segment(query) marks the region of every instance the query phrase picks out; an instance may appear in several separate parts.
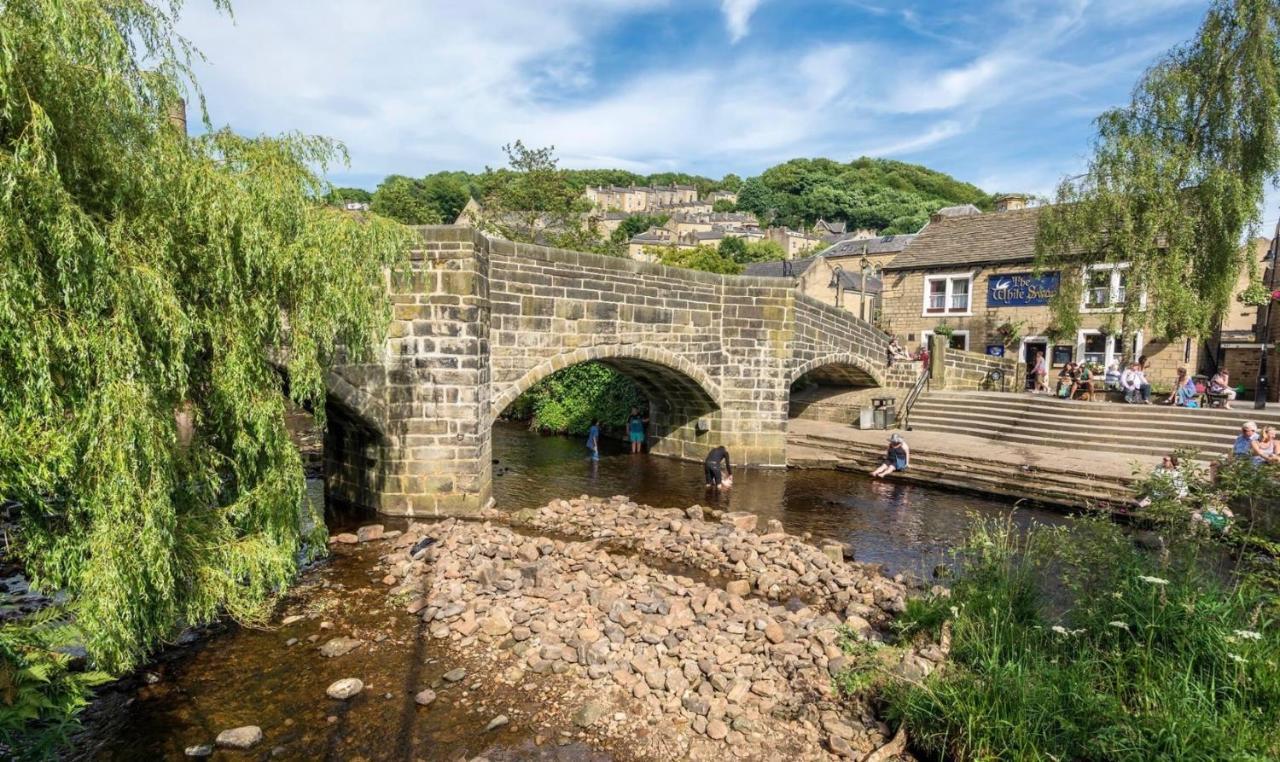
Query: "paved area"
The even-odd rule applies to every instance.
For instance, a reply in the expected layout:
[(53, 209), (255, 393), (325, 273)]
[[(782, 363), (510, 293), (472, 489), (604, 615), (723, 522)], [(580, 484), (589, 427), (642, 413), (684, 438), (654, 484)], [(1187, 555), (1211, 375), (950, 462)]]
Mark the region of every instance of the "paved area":
[(1132, 478), (1136, 466), (1146, 470), (1158, 464), (1158, 459), (1116, 453), (1000, 442), (984, 438), (937, 432), (912, 432), (896, 430), (863, 430), (846, 424), (797, 418), (789, 421), (788, 457), (814, 457), (814, 448), (795, 441), (795, 437), (807, 435), (829, 437), (883, 448), (890, 433), (896, 432), (901, 434), (914, 454), (944, 457), (948, 455), (980, 459), (1009, 465), (1011, 471), (1020, 471), (1027, 467), (1075, 473), (1083, 477), (1098, 476)]

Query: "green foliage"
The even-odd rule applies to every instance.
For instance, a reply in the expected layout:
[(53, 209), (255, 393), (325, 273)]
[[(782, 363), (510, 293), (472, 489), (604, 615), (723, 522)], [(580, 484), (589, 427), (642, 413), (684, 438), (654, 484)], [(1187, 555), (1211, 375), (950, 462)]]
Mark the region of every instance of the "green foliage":
[(70, 655), (54, 649), (70, 645), (76, 637), (77, 631), (61, 619), (62, 611), (50, 607), (22, 623), (0, 625), (0, 754), (7, 748), (19, 759), (50, 759), (76, 727), (74, 718), (85, 705), (90, 688), (106, 681), (109, 677), (101, 672), (72, 670)]
[(1238, 276), (1249, 255), (1239, 242), (1257, 229), (1265, 187), (1280, 171), (1280, 3), (1275, 0), (1214, 0), (1195, 39), (1168, 52), (1141, 78), (1127, 106), (1107, 111), (1097, 119), (1098, 135), (1086, 174), (1065, 180), (1058, 189), (1056, 204), (1043, 212), (1037, 245), (1041, 262), (1062, 270), (1061, 287), (1053, 303), (1056, 319), (1072, 334), (1077, 327), (1085, 270), (1092, 263), (1131, 263), (1122, 315), (1126, 331), (1147, 324), (1156, 336), (1208, 335), (1229, 307)]
[(952, 620), (951, 662), (921, 683), (892, 682), (884, 689), (891, 720), (905, 723), (914, 744), (925, 752), (960, 760), (1002, 758), (1035, 760), (1268, 759), (1280, 754), (1280, 627), (1261, 614), (1266, 595), (1251, 585), (1227, 586), (1214, 573), (1213, 551), (1192, 538), (1172, 540), (1167, 557), (1139, 551), (1121, 529), (1105, 519), (1083, 518), (1065, 527), (1034, 527), (1025, 534), (1010, 521), (977, 522), (958, 556), (961, 571), (949, 597), (932, 598), (908, 609), (899, 624), (905, 635), (934, 630), (942, 617)]
[(713, 212), (718, 213), (731, 213), (737, 211), (737, 204), (731, 200), (725, 199), (721, 199), (714, 202), (713, 207)]
[(672, 246), (645, 246), (645, 253), (663, 264), (690, 269), (723, 274), (739, 274), (743, 269), (741, 265), (729, 258), (722, 255), (717, 248), (708, 246), (680, 248)]
[[(20, 0), (0, 5), (0, 367), (0, 497), (20, 503), (16, 551), (37, 588), (67, 594), (68, 610), (95, 666), (108, 671), (128, 670), (158, 642), (225, 612), (248, 623), (264, 620), (273, 597), (294, 579), (305, 542), (322, 542), (323, 524), (306, 520), (302, 466), (284, 426), (284, 384), (267, 351), (286, 367), (289, 396), (322, 411), (324, 371), (339, 341), (357, 358), (382, 337), (389, 316), (382, 275), (409, 243), (403, 227), (374, 215), (359, 219), (322, 204), (328, 188), (319, 176), (343, 151), (328, 139), (304, 136), (246, 139), (222, 128), (188, 139), (166, 117), (189, 83), (190, 50), (173, 29), (181, 3), (155, 5), (139, 0)], [(33, 654), (10, 647), (5, 660), (11, 673)], [(180, 438), (177, 418), (190, 418), (191, 441)], [(50, 701), (64, 706), (60, 688), (51, 688)]]
[(777, 224), (806, 229), (820, 218), (847, 221), (852, 228), (865, 227), (887, 234), (916, 232), (927, 221), (930, 214), (943, 206), (970, 203), (983, 207), (990, 206), (991, 198), (978, 188), (927, 168), (895, 161), (865, 157), (846, 164), (827, 159), (795, 159), (767, 169), (760, 177), (747, 180), (739, 192), (737, 210), (753, 212), (766, 224)]
[(515, 420), (528, 420), (532, 429), (554, 433), (585, 434), (593, 420), (598, 419), (605, 428), (622, 429), (633, 407), (647, 410), (647, 402), (629, 378), (607, 366), (596, 362), (588, 362), (565, 368), (537, 383), (514, 402), (504, 415)]
[(379, 214), (409, 225), (441, 224), (445, 219), (440, 210), (432, 201), (423, 182), (415, 179), (399, 175), (390, 175), (381, 183), (372, 195), (370, 209)]
[(660, 227), (666, 224), (670, 218), (669, 215), (662, 214), (654, 215), (642, 215), (627, 217), (611, 235), (611, 241), (616, 244), (626, 244), (629, 239), (642, 232), (652, 227)]
[(509, 159), (509, 167), (495, 170), (488, 167), (480, 183), (486, 190), (481, 202), (482, 210), (477, 226), (482, 230), (512, 241), (533, 242), (579, 251), (596, 251), (606, 248), (594, 229), (585, 225), (584, 218), (591, 206), (567, 171), (558, 168), (553, 146), (532, 149), (518, 140), (513, 144), (502, 147)]
[(780, 244), (772, 240), (750, 241), (734, 236), (723, 238), (717, 248), (717, 252), (724, 258), (741, 265), (757, 262), (772, 261), (777, 261), (785, 258), (785, 252)]
[(372, 199), (372, 194), (365, 189), (352, 187), (333, 187), (325, 196), (325, 201), (330, 204), (339, 206), (349, 202), (369, 203)]

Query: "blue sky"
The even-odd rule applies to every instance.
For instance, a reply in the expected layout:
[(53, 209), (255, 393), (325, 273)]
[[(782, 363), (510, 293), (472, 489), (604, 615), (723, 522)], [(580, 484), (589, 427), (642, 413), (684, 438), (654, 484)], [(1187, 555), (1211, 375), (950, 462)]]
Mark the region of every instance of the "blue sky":
[(296, 130), (335, 137), (348, 145), (351, 167), (331, 172), (333, 182), (373, 187), (387, 173), (421, 175), (444, 169), (478, 170), (503, 163), (500, 145), (519, 138), (532, 145), (554, 144), (565, 167), (622, 167), (639, 172), (682, 170), (718, 177), (729, 171), (746, 177), (790, 157), (823, 156), (846, 161), (865, 154), (921, 163), (995, 191), (1050, 193), (1059, 177), (1079, 171), (1089, 148), (1094, 115), (1125, 100), (1140, 74), (1162, 51), (1192, 36), (1206, 8), (1204, 0), (826, 0), (451, 0), (447, 2), (375, 0), (240, 0), (233, 22), (198, 0), (188, 8), (179, 28), (209, 59), (196, 68), (214, 121), (250, 134)]

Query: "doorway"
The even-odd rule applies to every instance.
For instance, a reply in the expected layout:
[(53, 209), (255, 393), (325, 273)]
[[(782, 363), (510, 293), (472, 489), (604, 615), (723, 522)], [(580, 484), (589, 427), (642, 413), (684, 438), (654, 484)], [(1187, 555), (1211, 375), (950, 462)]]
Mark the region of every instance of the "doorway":
[(1024, 389), (1035, 390), (1035, 379), (1033, 371), (1036, 363), (1037, 354), (1043, 353), (1046, 361), (1046, 368), (1048, 363), (1048, 342), (1047, 338), (1029, 337), (1023, 341), (1020, 361), (1024, 363), (1026, 371), (1024, 382)]

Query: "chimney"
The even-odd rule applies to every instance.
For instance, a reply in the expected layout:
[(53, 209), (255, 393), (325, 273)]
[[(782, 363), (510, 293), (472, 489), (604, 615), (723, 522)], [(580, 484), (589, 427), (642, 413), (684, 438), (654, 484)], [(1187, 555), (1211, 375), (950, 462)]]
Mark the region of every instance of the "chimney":
[(168, 111), (168, 120), (181, 134), (186, 135), (187, 131), (186, 104), (184, 99), (178, 98), (174, 103), (170, 104)]
[(1006, 194), (996, 199), (995, 204), (995, 211), (1002, 212), (1018, 210), (1026, 208), (1027, 197), (1017, 194)]

